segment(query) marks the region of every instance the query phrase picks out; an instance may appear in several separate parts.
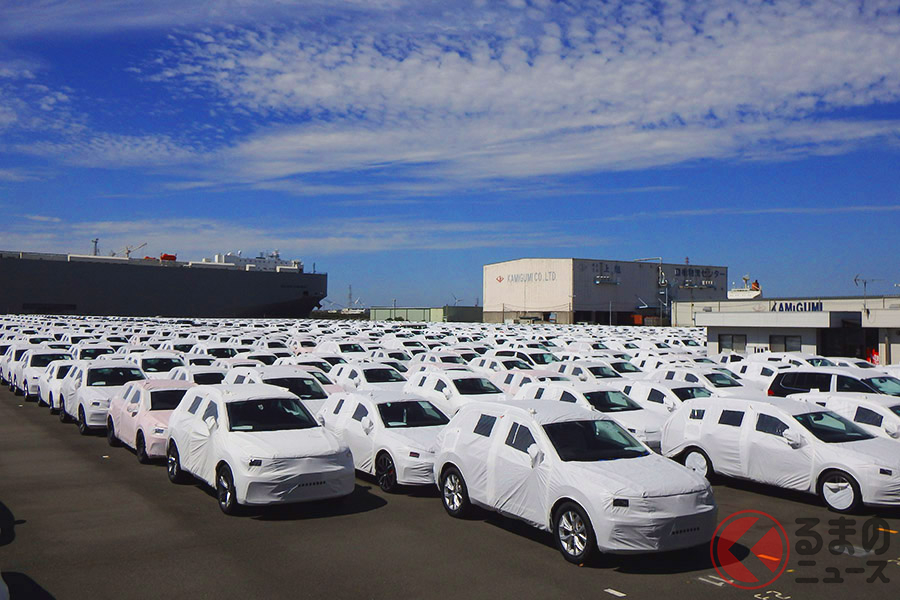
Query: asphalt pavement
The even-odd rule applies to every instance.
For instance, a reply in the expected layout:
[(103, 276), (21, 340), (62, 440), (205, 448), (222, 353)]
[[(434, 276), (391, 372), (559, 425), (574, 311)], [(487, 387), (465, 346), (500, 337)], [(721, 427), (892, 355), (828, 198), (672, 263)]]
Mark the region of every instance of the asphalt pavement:
[[(64, 599), (295, 598), (412, 598), (651, 598), (689, 596), (693, 599), (787, 600), (791, 598), (898, 597), (900, 586), (900, 510), (867, 510), (840, 524), (814, 497), (736, 481), (719, 482), (714, 487), (724, 531), (730, 531), (719, 570), (714, 567), (709, 546), (667, 554), (605, 557), (581, 568), (565, 562), (553, 545), (551, 536), (508, 518), (484, 512), (469, 520), (453, 520), (444, 511), (435, 488), (410, 489), (398, 494), (384, 494), (373, 481), (358, 477), (355, 492), (347, 500), (251, 511), (241, 518), (222, 515), (210, 490), (199, 484), (178, 486), (168, 482), (163, 464), (143, 466), (126, 448), (110, 448), (102, 435), (80, 436), (74, 425), (63, 425), (46, 409), (2, 389), (0, 393), (0, 570), (14, 600)], [(778, 527), (758, 512), (728, 517), (746, 509), (768, 514), (782, 525), (789, 542), (778, 544)], [(796, 519), (807, 519), (804, 532)]]

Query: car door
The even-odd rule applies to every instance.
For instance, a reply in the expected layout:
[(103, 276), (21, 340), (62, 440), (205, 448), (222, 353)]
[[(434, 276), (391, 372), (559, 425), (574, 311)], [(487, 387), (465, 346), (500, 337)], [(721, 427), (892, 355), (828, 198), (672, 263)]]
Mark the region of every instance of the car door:
[(549, 478), (549, 469), (546, 459), (533, 466), (528, 448), (535, 444), (542, 450), (533, 431), (536, 426), (522, 419), (504, 419), (505, 435), (497, 435), (491, 447), (487, 464), (488, 486), (487, 493), (489, 504), (498, 511), (520, 518), (539, 526), (544, 526), (546, 519), (546, 483)]
[(195, 414), (191, 415), (186, 428), (187, 447), (181, 451), (181, 461), (184, 468), (208, 483), (212, 484), (214, 477), (213, 469), (215, 465), (215, 458), (213, 454), (213, 444), (212, 429), (207, 423), (206, 418), (212, 423), (218, 424), (218, 407), (214, 399), (207, 397), (202, 400)]
[(356, 405), (341, 430), (343, 440), (351, 450), (355, 466), (359, 470), (369, 473), (373, 472), (374, 424), (377, 415), (373, 414), (374, 408), (367, 402), (356, 401)]
[(789, 420), (774, 413), (771, 414), (765, 412), (749, 413), (744, 417), (751, 421), (746, 424), (747, 430), (746, 476), (750, 479), (784, 488), (802, 490), (809, 489), (812, 472), (812, 463), (811, 446), (808, 442), (798, 447), (792, 447), (785, 436), (785, 432), (792, 431), (797, 436), (805, 436), (798, 426), (789, 426)]
[(119, 437), (128, 445), (134, 447), (136, 435), (136, 427), (137, 417), (139, 410), (142, 391), (135, 386), (131, 386), (124, 399), (124, 403), (120, 404), (121, 418), (116, 421), (117, 426), (119, 430)]

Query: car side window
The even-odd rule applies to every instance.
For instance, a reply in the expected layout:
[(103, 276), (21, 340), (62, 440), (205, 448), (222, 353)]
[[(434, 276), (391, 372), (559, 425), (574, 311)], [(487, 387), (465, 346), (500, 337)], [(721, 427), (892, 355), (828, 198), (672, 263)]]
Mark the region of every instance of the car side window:
[(744, 414), (744, 411), (723, 410), (719, 419), (719, 424), (720, 424), (738, 427), (741, 425)]
[(559, 400), (563, 402), (576, 403), (577, 399), (574, 395), (566, 391), (564, 391), (560, 396)]
[(364, 407), (361, 403), (357, 405), (352, 416), (352, 419), (361, 422), (364, 417), (368, 415), (368, 411), (365, 406)]
[(218, 419), (218, 410), (216, 402), (212, 400), (210, 400), (202, 416), (202, 420), (206, 420), (207, 418), (212, 417), (216, 420)]
[(854, 378), (841, 375), (837, 375), (836, 391), (841, 392), (850, 392), (871, 393), (872, 391), (862, 382)]
[(652, 389), (648, 395), (647, 400), (652, 402), (659, 403), (664, 403), (665, 397), (664, 393), (663, 393), (657, 389)]
[(342, 397), (337, 403), (333, 411), (333, 414), (338, 414), (340, 411), (344, 403), (344, 399)]
[(496, 417), (491, 415), (486, 415), (482, 414), (479, 419), (474, 429), (474, 433), (488, 438), (490, 436), (494, 425), (496, 421)]
[(695, 420), (702, 420), (705, 415), (705, 409), (691, 409), (690, 413), (689, 418)]
[(204, 398), (198, 395), (199, 396), (195, 397), (188, 410), (189, 414), (196, 414), (197, 411)]
[(572, 374), (576, 376), (580, 375), (584, 372), (583, 371), (580, 367), (576, 367), (572, 370)]
[(542, 398), (545, 390), (542, 386), (536, 390), (534, 397), (535, 399), (539, 399)]
[(695, 375), (688, 373), (685, 377), (685, 381), (691, 382), (695, 383), (699, 381), (699, 380)]
[(623, 390), (626, 395), (629, 395), (631, 392), (632, 386), (629, 385), (624, 387)]
[(787, 425), (777, 418), (764, 414), (760, 414), (758, 417), (756, 427), (756, 431), (781, 437), (784, 431), (788, 429)]
[(761, 375), (766, 376), (770, 376), (774, 374), (774, 373), (775, 372), (768, 368), (762, 368), (761, 371)]
[(863, 407), (858, 407), (854, 419), (858, 423), (880, 427), (883, 421), (883, 416), (873, 411)]
[(510, 384), (512, 381), (514, 377), (514, 374), (510, 374), (504, 379), (504, 383), (506, 384)]
[(242, 375), (238, 375), (235, 379), (235, 383), (237, 384), (241, 384), (245, 381), (245, 377)]
[(445, 383), (441, 380), (437, 380), (434, 387), (435, 390), (441, 392), (447, 387)]
[(529, 429), (526, 427), (514, 422), (511, 427), (505, 444), (519, 451), (527, 453), (528, 449), (535, 441)]
[(665, 378), (667, 380), (673, 380), (674, 378), (675, 373), (672, 371), (670, 371), (666, 373)]

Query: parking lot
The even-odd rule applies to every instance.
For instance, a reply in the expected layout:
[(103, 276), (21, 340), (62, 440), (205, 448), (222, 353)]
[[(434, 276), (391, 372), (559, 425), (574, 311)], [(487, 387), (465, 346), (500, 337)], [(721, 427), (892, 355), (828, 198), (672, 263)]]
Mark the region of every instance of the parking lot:
[[(170, 485), (163, 465), (141, 466), (128, 450), (108, 447), (104, 436), (80, 436), (73, 425), (63, 425), (44, 409), (3, 389), (0, 395), (0, 568), (14, 598), (285, 598), (290, 597), (377, 598), (488, 597), (494, 598), (607, 597), (651, 598), (663, 594), (690, 594), (692, 598), (748, 598), (779, 600), (790, 598), (897, 595), (900, 581), (900, 511), (876, 511), (852, 516), (855, 531), (842, 546), (828, 520), (837, 518), (811, 497), (733, 481), (714, 486), (721, 519), (747, 508), (765, 512), (783, 524), (791, 545), (785, 572), (775, 581), (756, 591), (733, 588), (713, 567), (708, 547), (663, 555), (610, 556), (580, 568), (566, 563), (555, 548), (551, 536), (509, 519), (486, 513), (466, 522), (449, 518), (444, 511), (435, 489), (412, 490), (396, 495), (385, 495), (373, 481), (358, 479), (355, 493), (344, 502), (282, 507), (231, 518), (222, 515), (211, 493), (199, 485)], [(764, 575), (755, 545), (770, 528), (762, 519), (738, 539), (731, 551), (754, 575)], [(819, 551), (801, 557), (798, 531), (797, 518), (820, 519), (812, 528), (824, 541)], [(884, 538), (868, 551), (860, 533), (866, 527)], [(886, 518), (884, 523), (865, 524), (874, 514)], [(843, 583), (824, 583), (839, 576)], [(797, 582), (818, 577), (819, 583)]]

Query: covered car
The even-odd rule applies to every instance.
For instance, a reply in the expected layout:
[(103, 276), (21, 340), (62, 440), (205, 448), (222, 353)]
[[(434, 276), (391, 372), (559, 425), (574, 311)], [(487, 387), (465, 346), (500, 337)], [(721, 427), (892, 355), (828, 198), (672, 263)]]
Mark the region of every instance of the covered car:
[(134, 449), (139, 462), (143, 464), (165, 456), (168, 422), (172, 412), (183, 398), (188, 389), (194, 387), (195, 383), (162, 379), (147, 379), (133, 382), (125, 386), (122, 391), (111, 398), (107, 418), (107, 439), (111, 446), (122, 444)]

